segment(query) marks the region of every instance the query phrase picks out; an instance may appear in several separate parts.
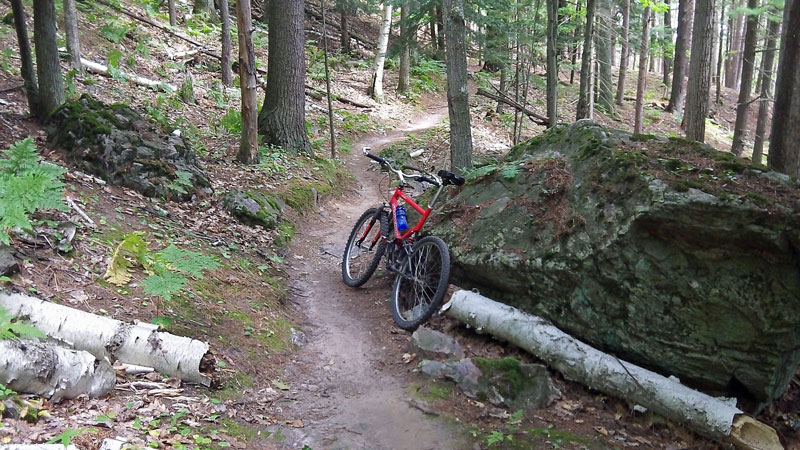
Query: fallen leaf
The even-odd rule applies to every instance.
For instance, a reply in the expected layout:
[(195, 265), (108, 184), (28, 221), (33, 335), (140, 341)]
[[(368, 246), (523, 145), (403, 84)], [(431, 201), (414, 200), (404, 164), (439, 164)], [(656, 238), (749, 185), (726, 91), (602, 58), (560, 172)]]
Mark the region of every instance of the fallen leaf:
[(273, 379), (275, 380), (271, 380), (272, 385), (281, 390), (289, 390), (291, 387), (287, 384), (277, 379)]
[(600, 426), (595, 426), (594, 429), (597, 433), (601, 434), (604, 436), (608, 436), (609, 433), (608, 432), (604, 427)]
[(302, 428), (305, 426), (304, 425), (302, 421), (303, 420), (298, 419), (291, 421), (287, 421), (287, 425), (290, 425), (291, 427), (298, 428)]

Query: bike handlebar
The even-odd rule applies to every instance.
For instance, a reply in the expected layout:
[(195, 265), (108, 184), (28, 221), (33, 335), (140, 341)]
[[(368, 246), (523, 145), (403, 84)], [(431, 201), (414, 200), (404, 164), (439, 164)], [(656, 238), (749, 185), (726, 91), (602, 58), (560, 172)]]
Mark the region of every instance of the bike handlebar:
[(386, 168), (396, 174), (400, 178), (401, 182), (405, 183), (405, 178), (410, 178), (420, 182), (426, 182), (437, 186), (441, 186), (442, 182), (438, 177), (432, 174), (427, 174), (424, 170), (409, 166), (404, 166), (401, 168), (408, 170), (414, 170), (426, 175), (412, 174), (404, 173), (402, 170), (396, 169), (385, 159), (373, 154), (369, 153), (370, 147), (364, 147), (363, 152), (365, 156), (379, 163), (382, 167)]

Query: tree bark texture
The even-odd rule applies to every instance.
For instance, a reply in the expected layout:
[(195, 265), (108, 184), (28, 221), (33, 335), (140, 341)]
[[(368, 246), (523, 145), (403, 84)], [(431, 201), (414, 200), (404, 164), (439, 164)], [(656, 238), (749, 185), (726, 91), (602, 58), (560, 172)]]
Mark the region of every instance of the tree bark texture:
[(252, 39), (252, 16), (250, 0), (237, 0), (237, 27), (239, 54), (239, 70), (241, 93), (242, 134), (236, 160), (246, 164), (254, 164), (259, 162), (258, 143), (257, 81), (256, 76), (255, 57)]
[(693, 12), (695, 4), (695, 0), (680, 0), (679, 3), (677, 32), (674, 59), (674, 68), (671, 89), (670, 99), (666, 110), (670, 112), (679, 112), (683, 111), (685, 94), (683, 86), (689, 61), (687, 55), (688, 50), (691, 48), (693, 23)]
[(345, 4), (343, 2), (338, 6), (340, 15), (340, 39), (341, 53), (346, 54), (350, 54), (351, 50), (350, 41), (349, 27), (348, 20), (348, 12)]
[[(751, 101), (752, 83), (755, 61), (757, 40), (758, 36), (758, 23), (759, 19), (757, 15), (753, 14), (747, 16), (744, 40), (744, 47), (742, 55), (742, 64), (740, 90), (736, 111), (737, 113), (736, 117), (732, 147), (732, 153), (738, 157), (741, 157), (744, 147), (744, 137), (748, 123), (747, 114)], [(748, 0), (747, 5), (748, 9), (756, 9), (759, 5), (759, 0)]]
[(80, 60), (81, 56), (81, 52), (79, 36), (78, 18), (75, 0), (63, 0), (64, 18), (65, 29), (67, 50), (69, 55), (71, 68), (81, 72), (82, 66)]
[(716, 75), (715, 79), (716, 87), (716, 92), (715, 103), (719, 105), (721, 102), (720, 98), (721, 94), (724, 60), (724, 22), (726, 6), (725, 0), (722, 0), (721, 3), (719, 23), (718, 46), (718, 51), (716, 67)]
[(176, 9), (175, 0), (168, 0), (168, 11), (170, 26), (174, 27), (177, 26), (177, 13)]
[(780, 54), (778, 67), (768, 163), (769, 168), (800, 178), (800, 126), (800, 69), (800, 4), (800, 0), (787, 0), (785, 4)]
[(640, 60), (637, 84), (637, 92), (635, 104), (635, 112), (634, 133), (638, 134), (642, 133), (643, 111), (645, 90), (646, 88), (646, 64), (648, 55), (649, 43), (651, 7), (648, 5), (645, 9), (642, 21), (642, 32), (640, 54)]
[[(230, 27), (229, 9), (228, 0), (219, 0), (222, 25), (222, 34), (221, 38), (222, 42), (221, 56), (222, 82), (225, 87), (232, 87), (232, 73), (230, 60), (232, 47)], [(247, 1), (248, 5), (251, 2)]]
[(597, 11), (597, 29), (595, 35), (595, 46), (597, 55), (598, 71), (597, 75), (598, 91), (597, 104), (607, 113), (614, 113), (614, 98), (611, 61), (611, 43), (612, 35), (611, 31), (612, 23), (612, 4), (610, 0), (597, 0), (599, 3)]
[(22, 0), (11, 0), (11, 4), (14, 18), (14, 23), (18, 41), (21, 63), (21, 74), (23, 78), (23, 84), (31, 115), (36, 115), (38, 112), (38, 85), (36, 75), (33, 66), (33, 61), (31, 49), (27, 31), (26, 16)]
[(303, 0), (286, 0), (281, 8), (269, 8), (269, 27), (268, 70), (265, 100), (258, 119), (260, 133), (264, 135), (264, 143), (283, 147), (293, 153), (314, 154), (305, 129), (305, 48)]
[(595, 0), (587, 0), (586, 7), (586, 21), (582, 54), (581, 63), (579, 97), (576, 109), (576, 121), (587, 117), (589, 113), (589, 102), (590, 78), (589, 78), (591, 67), (591, 50), (595, 9)]
[(558, 0), (547, 0), (547, 88), (547, 93), (546, 97), (547, 105), (547, 112), (549, 127), (555, 126), (558, 122), (557, 99), (558, 75), (557, 47), (558, 25)]
[(709, 109), (712, 40), (713, 26), (714, 0), (696, 0), (694, 15), (693, 36), (689, 69), (689, 78), (687, 92), (686, 110), (683, 119), (683, 125), (688, 139), (704, 142), (705, 136), (705, 122)]
[(622, 105), (623, 103), (626, 77), (628, 68), (628, 58), (630, 53), (629, 46), (630, 14), (630, 0), (622, 0), (622, 11), (623, 17), (620, 60), (618, 82), (616, 97), (616, 105)]
[(442, 6), (436, 6), (435, 9), (436, 17), (437, 39), (437, 54), (440, 60), (444, 59), (446, 50), (445, 29), (445, 24), (443, 16)]
[(397, 91), (400, 92), (405, 92), (409, 89), (410, 79), (409, 75), (410, 67), (410, 45), (411, 41), (410, 36), (411, 30), (411, 26), (407, 23), (409, 15), (409, 6), (405, 4), (401, 6), (401, 35), (402, 49), (400, 57), (399, 77)]
[(383, 16), (379, 32), (378, 44), (377, 48), (370, 93), (373, 98), (380, 101), (384, 96), (383, 85), (384, 64), (385, 62), (392, 17), (392, 4), (387, 1), (384, 5), (383, 10)]
[(466, 170), (472, 169), (472, 141), (470, 111), (469, 107), (467, 85), (466, 24), (463, 0), (443, 0), (443, 6), (445, 19), (447, 88), (448, 110), (450, 122), (450, 134), (451, 166), (452, 170), (462, 173)]
[(328, 31), (327, 22), (326, 7), (324, 1), (321, 1), (321, 5), (323, 20), (323, 35), (324, 61), (326, 88), (326, 96), (328, 111), (328, 121), (330, 137), (330, 158), (336, 158), (336, 139), (334, 127), (334, 119), (332, 105), (332, 100), (330, 76), (329, 59)]
[(760, 85), (761, 85), (758, 116), (752, 157), (752, 161), (759, 165), (763, 163), (763, 148), (765, 136), (766, 124), (771, 101), (770, 96), (772, 85), (775, 55), (775, 48), (780, 31), (780, 22), (776, 21), (769, 21), (767, 29), (767, 33), (765, 45), (765, 50), (762, 56), (761, 79)]
[(112, 393), (116, 380), (116, 373), (107, 360), (98, 360), (88, 352), (72, 350), (49, 343), (35, 341), (10, 339), (12, 340), (0, 340), (0, 383), (17, 392), (39, 395), (57, 403), (63, 399), (70, 399), (86, 394), (92, 397), (102, 397)]
[(194, 0), (193, 14), (205, 16), (206, 19), (210, 21), (215, 22), (219, 21), (219, 17), (215, 9), (214, 0)]
[(679, 382), (600, 351), (565, 333), (543, 318), (527, 314), (515, 308), (492, 300), (470, 291), (460, 290), (454, 293), (449, 302), (442, 307), (448, 316), (466, 323), (479, 332), (484, 332), (526, 350), (568, 378), (605, 393), (645, 407), (659, 415), (686, 425), (694, 431), (709, 438), (734, 444), (737, 448), (772, 450), (783, 448), (774, 429), (746, 415), (733, 404), (686, 387)]
[[(666, 8), (664, 12), (664, 21), (665, 39), (668, 45), (673, 43), (671, 8), (671, 1), (666, 1)], [(663, 60), (663, 84), (666, 86), (670, 86), (670, 75), (672, 71), (672, 64), (673, 56), (671, 56), (665, 52)]]
[[(118, 360), (124, 362), (153, 368), (160, 373), (207, 386), (211, 383), (211, 378), (201, 371), (203, 360), (209, 350), (208, 344), (192, 339), (157, 331), (157, 326), (141, 323), (134, 325), (24, 295), (0, 291), (0, 305), (8, 310), (11, 315), (18, 317), (27, 317), (31, 324), (50, 337), (69, 343), (74, 349), (87, 351), (98, 359)], [(214, 368), (212, 362), (210, 367), (203, 368), (213, 372)]]
[(57, 47), (56, 18), (54, 0), (36, 0), (34, 4), (34, 38), (39, 88), (37, 117), (43, 120), (64, 102), (64, 89)]

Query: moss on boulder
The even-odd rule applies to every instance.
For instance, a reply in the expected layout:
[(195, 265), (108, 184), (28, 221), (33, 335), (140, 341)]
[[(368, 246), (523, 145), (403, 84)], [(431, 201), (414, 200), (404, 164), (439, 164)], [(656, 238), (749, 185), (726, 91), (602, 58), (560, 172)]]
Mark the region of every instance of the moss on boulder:
[(238, 189), (226, 194), (223, 200), (223, 204), (228, 212), (242, 222), (249, 225), (260, 225), (267, 229), (273, 229), (278, 226), (285, 205), (280, 199), (268, 193)]
[(182, 137), (167, 133), (148, 122), (137, 112), (123, 104), (105, 104), (84, 93), (79, 100), (67, 102), (51, 114), (47, 121), (48, 137), (52, 143), (61, 147), (67, 152), (68, 160), (82, 170), (98, 176), (112, 184), (131, 188), (146, 196), (185, 201), (196, 195), (207, 195), (211, 193), (211, 184), (187, 141)]
[(598, 347), (714, 394), (734, 395), (743, 400), (743, 406), (755, 411), (782, 394), (800, 363), (800, 223), (800, 188), (797, 183), (702, 144), (685, 140), (641, 136), (609, 129), (586, 120), (555, 128), (513, 148), (496, 170), (474, 177), (447, 200), (432, 221), (431, 233), (443, 237), (450, 247), (453, 261), (452, 282), (546, 318), (565, 330)]

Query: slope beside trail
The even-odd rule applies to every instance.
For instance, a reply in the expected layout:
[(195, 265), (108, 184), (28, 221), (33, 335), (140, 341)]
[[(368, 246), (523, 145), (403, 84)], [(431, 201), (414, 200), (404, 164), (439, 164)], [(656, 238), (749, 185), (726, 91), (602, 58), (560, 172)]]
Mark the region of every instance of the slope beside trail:
[(356, 176), (356, 187), (341, 198), (326, 204), (318, 211), (307, 214), (301, 221), (287, 262), (290, 290), (306, 317), (303, 327), (309, 341), (286, 369), (285, 380), (292, 387), (280, 404), (285, 417), (300, 417), (304, 423), (271, 430), (273, 439), (281, 448), (344, 449), (425, 449), (464, 448), (468, 435), (463, 426), (439, 417), (419, 406), (407, 391), (405, 379), (411, 367), (401, 359), (409, 335), (393, 326), (388, 302), (392, 277), (380, 269), (364, 287), (357, 289), (346, 287), (341, 280), (340, 260), (344, 245), (354, 223), (364, 210), (381, 202), (386, 196), (378, 187), (382, 174), (368, 168), (373, 164), (361, 154), (362, 147), (371, 147), (374, 154), (390, 143), (403, 139), (407, 133), (418, 132), (436, 126), (447, 114), (446, 107), (435, 107), (410, 122), (409, 127), (363, 138), (354, 147), (354, 153), (345, 157), (347, 168)]

